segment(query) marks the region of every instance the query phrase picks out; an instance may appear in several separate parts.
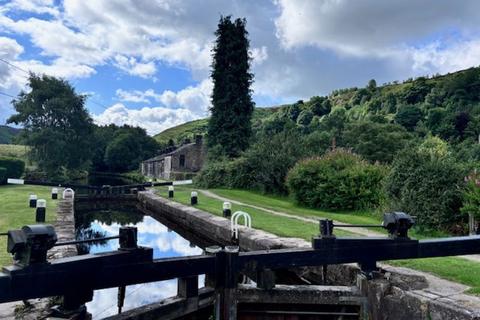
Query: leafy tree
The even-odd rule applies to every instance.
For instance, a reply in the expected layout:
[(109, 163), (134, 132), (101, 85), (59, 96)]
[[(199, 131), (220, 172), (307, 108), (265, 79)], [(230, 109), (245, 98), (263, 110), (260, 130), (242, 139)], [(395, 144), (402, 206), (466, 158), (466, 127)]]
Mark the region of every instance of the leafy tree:
[(137, 169), (141, 161), (154, 156), (158, 148), (157, 142), (152, 138), (147, 135), (144, 129), (137, 127), (124, 126), (118, 130), (113, 140), (107, 145), (105, 152), (105, 163), (111, 171), (115, 171), (122, 172)]
[(332, 107), (329, 99), (325, 97), (320, 97), (316, 96), (311, 98), (309, 102), (311, 111), (315, 114), (313, 115), (321, 116), (325, 115), (329, 113), (330, 113)]
[(422, 102), (425, 100), (425, 96), (429, 93), (431, 89), (431, 85), (427, 82), (425, 77), (419, 77), (417, 80), (413, 81), (411, 85), (406, 88), (403, 94), (403, 100), (408, 104), (414, 104)]
[(391, 170), (386, 180), (386, 191), (390, 201), (391, 210), (398, 210), (406, 212), (416, 217), (417, 226), (424, 229), (432, 229), (455, 230), (455, 223), (461, 222), (463, 218), (460, 212), (462, 201), (462, 190), (464, 186), (463, 180), (466, 172), (456, 159), (447, 154), (442, 157), (441, 152), (429, 151), (426, 145), (422, 149), (416, 148), (406, 148), (397, 156), (393, 162)]
[(407, 143), (412, 137), (403, 127), (393, 124), (384, 124), (365, 121), (359, 121), (357, 122), (353, 122), (347, 126), (344, 132), (343, 141), (344, 145), (353, 149), (354, 152), (361, 155), (366, 159), (372, 161), (378, 161), (388, 163), (393, 160), (397, 152), (405, 147)]
[(413, 131), (418, 122), (422, 119), (423, 115), (422, 116), (422, 112), (417, 106), (407, 105), (400, 108), (400, 109), (397, 113), (394, 118), (395, 122), (405, 127), (408, 131)]
[(9, 123), (22, 124), (24, 128), (22, 135), (23, 142), (31, 147), (31, 156), (37, 163), (40, 169), (46, 172), (50, 179), (59, 178), (63, 173), (63, 168), (70, 172), (88, 169), (92, 155), (92, 141), (93, 127), (92, 120), (84, 106), (85, 96), (76, 94), (75, 90), (67, 81), (45, 75), (39, 76), (31, 74), (28, 81), (29, 92), (22, 91), (17, 98), (13, 100), (13, 105), (17, 113), (11, 116), (7, 121)]
[(302, 111), (302, 109), (301, 107), (303, 103), (303, 101), (298, 101), (298, 102), (291, 105), (287, 108), (287, 114), (290, 119), (295, 122), (297, 121), (297, 119)]
[(367, 85), (367, 89), (372, 92), (374, 92), (376, 90), (377, 86), (376, 80), (375, 79), (371, 79), (371, 81), (370, 79)]
[(245, 19), (237, 19), (233, 22), (230, 16), (221, 17), (215, 34), (217, 38), (213, 51), (213, 69), (211, 74), (214, 85), (212, 99), (211, 117), (209, 121), (208, 132), (208, 147), (219, 146), (223, 153), (230, 157), (237, 156), (248, 147), (251, 134), (251, 121), (254, 105), (252, 101), (250, 87), (253, 81), (253, 76), (250, 72), (250, 58), (248, 53), (249, 43)]
[(307, 109), (308, 110), (303, 110), (299, 115), (297, 119), (297, 124), (301, 125), (302, 126), (308, 126), (312, 120), (312, 119), (314, 115), (311, 111)]

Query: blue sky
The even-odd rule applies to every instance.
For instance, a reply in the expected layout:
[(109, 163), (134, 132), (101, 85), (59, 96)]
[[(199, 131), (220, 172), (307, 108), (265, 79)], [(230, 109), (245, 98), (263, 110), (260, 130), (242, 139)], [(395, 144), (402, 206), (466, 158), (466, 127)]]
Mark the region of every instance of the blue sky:
[[(357, 1), (335, 0), (183, 0), (99, 0), (91, 1), (69, 0), (0, 0), (0, 58), (22, 69), (67, 78), (79, 92), (88, 94), (87, 106), (97, 124), (117, 123), (143, 126), (152, 135), (167, 128), (188, 121), (208, 116), (212, 85), (209, 77), (213, 36), (220, 14), (246, 18), (251, 42), (252, 70), (255, 76), (254, 99), (257, 105), (262, 107), (291, 102), (317, 95), (325, 95), (334, 89), (365, 85), (372, 77), (379, 83), (423, 75), (451, 72), (480, 64), (480, 42), (478, 22), (480, 2), (472, 0), (451, 1), (443, 0), (392, 0), (388, 1), (366, 0)], [(0, 61), (0, 92), (14, 96), (26, 86), (25, 73)], [(8, 96), (0, 95), (0, 124), (14, 112)]]

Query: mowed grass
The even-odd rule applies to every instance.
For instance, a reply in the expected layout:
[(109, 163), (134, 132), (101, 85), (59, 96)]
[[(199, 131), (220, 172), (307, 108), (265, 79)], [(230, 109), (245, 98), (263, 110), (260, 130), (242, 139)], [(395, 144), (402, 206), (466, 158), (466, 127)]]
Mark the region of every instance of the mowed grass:
[(424, 271), (430, 273), (445, 279), (464, 284), (471, 287), (467, 292), (471, 294), (480, 295), (480, 263), (457, 257), (442, 257), (440, 258), (417, 259), (407, 260), (388, 261), (389, 264)]
[[(232, 204), (232, 213), (239, 211), (247, 212), (252, 217), (252, 227), (258, 229), (273, 233), (283, 237), (292, 237), (301, 238), (310, 241), (312, 237), (319, 235), (319, 226), (315, 224), (301, 221), (289, 218), (281, 217), (259, 210), (248, 207)], [(198, 203), (195, 207), (205, 211), (220, 216), (224, 215), (222, 210), (223, 201), (207, 197), (199, 193), (198, 198)], [(173, 200), (183, 204), (190, 205), (190, 194), (193, 189), (189, 187), (182, 187), (176, 186)], [(157, 187), (159, 196), (168, 197), (167, 187)], [(345, 236), (351, 236), (354, 234), (344, 231), (339, 230), (335, 233)]]
[(323, 218), (331, 219), (350, 224), (373, 224), (377, 225), (381, 223), (381, 217), (376, 215), (371, 211), (364, 211), (334, 212), (308, 208), (303, 207), (297, 204), (291, 199), (287, 197), (261, 194), (253, 191), (233, 189), (211, 189), (212, 192), (223, 197), (237, 200), (246, 204), (254, 205), (273, 210), (304, 217)]
[[(28, 200), (30, 194), (36, 194), (38, 198), (47, 200), (47, 208), (46, 223), (53, 223), (55, 219), (56, 213), (57, 200), (51, 200), (51, 187), (19, 185), (0, 185), (0, 233), (13, 229), (17, 229), (29, 224), (35, 224), (35, 208), (30, 208)], [(8, 265), (11, 261), (11, 256), (6, 252), (7, 240), (6, 236), (0, 236), (0, 266)]]
[[(300, 207), (287, 198), (268, 195), (258, 194), (252, 191), (241, 190), (211, 189), (216, 194), (227, 198), (248, 204), (296, 215), (320, 218), (327, 218), (351, 224), (377, 224), (381, 222), (380, 218), (366, 212), (355, 212), (349, 213), (343, 212), (337, 213)], [(480, 295), (480, 263), (472, 261), (459, 257), (443, 257), (439, 258), (417, 259), (406, 260), (387, 261), (388, 264), (405, 267), (429, 273), (442, 278), (470, 286), (468, 293)], [(297, 220), (275, 216), (264, 211), (232, 204), (232, 212), (239, 210), (247, 212), (252, 216), (252, 227), (270, 232), (280, 236), (302, 238), (309, 241), (312, 236), (318, 235), (318, 226), (311, 223), (304, 223)], [(207, 197), (199, 192), (199, 203), (196, 207), (202, 210), (218, 215), (222, 215), (222, 201)], [(176, 186), (174, 201), (190, 205), (190, 193), (194, 188)], [(411, 237), (426, 238), (432, 236), (411, 231)], [(161, 196), (167, 197), (167, 187), (157, 188)], [(352, 234), (336, 229), (335, 234), (339, 236), (351, 236)]]

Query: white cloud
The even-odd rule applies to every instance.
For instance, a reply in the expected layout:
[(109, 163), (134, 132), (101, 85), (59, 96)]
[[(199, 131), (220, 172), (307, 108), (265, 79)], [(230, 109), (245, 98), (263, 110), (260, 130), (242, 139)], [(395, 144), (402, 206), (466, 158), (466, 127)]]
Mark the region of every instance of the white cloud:
[(136, 58), (132, 57), (128, 58), (124, 56), (118, 55), (114, 57), (116, 62), (115, 64), (117, 67), (131, 75), (138, 76), (144, 78), (148, 78), (154, 75), (156, 71), (155, 63), (152, 61), (144, 63), (145, 62), (138, 62)]
[[(12, 60), (21, 67), (71, 78), (85, 78), (91, 76), (99, 66), (114, 66), (127, 74), (151, 80), (160, 79), (168, 81), (159, 71), (164, 66), (187, 70), (195, 81), (206, 79), (209, 74), (214, 33), (220, 14), (246, 18), (251, 46), (252, 70), (255, 75), (254, 90), (256, 95), (275, 101), (292, 101), (344, 87), (365, 85), (369, 79), (375, 78), (379, 83), (427, 74), (452, 71), (480, 64), (478, 15), (480, 2), (473, 0), (464, 0), (461, 4), (447, 0), (397, 0), (387, 1), (365, 0), (361, 1), (327, 0), (221, 1), (217, 0), (191, 1), (161, 0), (157, 1), (113, 0), (82, 1), (66, 0), (60, 3), (49, 0), (15, 0), (0, 8), (0, 32), (9, 36), (19, 34), (28, 39), (42, 57), (23, 61), (17, 47), (8, 45), (16, 54), (10, 55)], [(205, 114), (210, 104), (211, 82), (203, 81), (198, 85), (176, 91), (156, 92), (152, 90), (140, 91), (124, 86), (116, 92), (119, 101), (154, 104), (158, 103), (158, 107), (184, 109), (191, 113), (192, 118)], [(19, 90), (24, 80), (10, 76), (0, 84)], [(25, 12), (32, 12), (34, 17), (25, 17)]]
[(57, 8), (54, 7), (54, 0), (12, 0), (4, 6), (11, 10), (16, 10), (36, 13), (39, 14), (49, 14), (53, 16), (58, 16), (59, 12)]
[(255, 48), (251, 49), (250, 54), (252, 58), (253, 62), (254, 65), (258, 65), (264, 62), (268, 57), (267, 47), (265, 46), (263, 46), (259, 48)]
[(479, 1), (469, 0), (464, 1), (460, 4), (446, 0), (428, 0), (424, 1), (408, 0), (379, 1), (373, 0), (356, 1), (334, 0), (305, 0), (301, 1), (277, 0), (282, 14), (275, 21), (277, 29), (277, 35), (285, 47), (290, 48), (307, 45), (311, 45), (334, 50), (343, 54), (362, 56), (366, 55), (377, 56), (389, 55), (402, 45), (412, 43), (439, 32), (443, 32), (454, 27), (468, 31), (475, 27), (480, 7)]
[(470, 40), (472, 41), (458, 42), (447, 48), (443, 47), (441, 43), (437, 41), (422, 48), (408, 48), (414, 62), (413, 69), (421, 73), (446, 73), (468, 68), (474, 66), (480, 65), (480, 40)]
[(193, 120), (200, 118), (200, 116), (187, 109), (171, 109), (163, 107), (145, 107), (139, 110), (129, 109), (124, 105), (120, 103), (118, 103), (106, 109), (102, 114), (92, 116), (95, 122), (100, 125), (114, 124), (121, 125), (125, 124), (142, 127), (146, 129), (148, 134), (153, 135), (171, 127)]
[(130, 91), (121, 89), (116, 89), (116, 95), (120, 101), (139, 103), (150, 103), (153, 101), (159, 102), (167, 108), (175, 109), (180, 108), (187, 109), (196, 114), (205, 116), (206, 115), (211, 104), (210, 98), (213, 86), (210, 79), (205, 79), (195, 86), (189, 86), (177, 92), (166, 90), (161, 93), (156, 93), (152, 88), (145, 91), (135, 90)]

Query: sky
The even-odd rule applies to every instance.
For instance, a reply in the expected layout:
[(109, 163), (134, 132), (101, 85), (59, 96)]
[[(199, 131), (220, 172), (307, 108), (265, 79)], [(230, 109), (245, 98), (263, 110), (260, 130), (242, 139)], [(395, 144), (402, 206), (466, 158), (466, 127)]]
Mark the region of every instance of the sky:
[(18, 0), (0, 1), (0, 125), (14, 112), (11, 101), (21, 90), (26, 90), (27, 72), (43, 73), (67, 79), (79, 93), (88, 95), (86, 106), (97, 124), (129, 124), (144, 127), (151, 136), (178, 124), (208, 116), (212, 86), (210, 78), (211, 54), (216, 26), (221, 15), (246, 18), (254, 77), (253, 98), (258, 108), (293, 102), (316, 95), (327, 95), (334, 89), (365, 86), (372, 77), (378, 84), (423, 75), (442, 74), (480, 65), (480, 1), (472, 0), (243, 0)]

